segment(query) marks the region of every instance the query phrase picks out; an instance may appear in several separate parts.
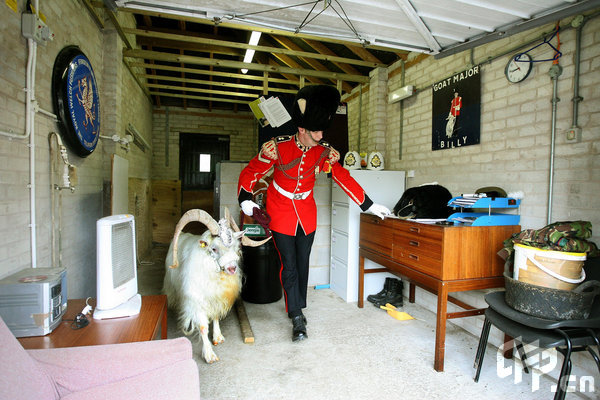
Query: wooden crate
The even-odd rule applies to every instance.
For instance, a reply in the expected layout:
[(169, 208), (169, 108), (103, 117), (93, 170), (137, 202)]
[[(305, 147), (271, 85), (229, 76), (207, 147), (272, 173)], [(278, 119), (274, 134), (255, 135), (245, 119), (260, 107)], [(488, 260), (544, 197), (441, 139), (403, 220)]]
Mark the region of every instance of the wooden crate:
[(178, 180), (152, 180), (152, 237), (154, 242), (168, 244), (172, 240), (176, 225), (181, 216), (181, 182)]

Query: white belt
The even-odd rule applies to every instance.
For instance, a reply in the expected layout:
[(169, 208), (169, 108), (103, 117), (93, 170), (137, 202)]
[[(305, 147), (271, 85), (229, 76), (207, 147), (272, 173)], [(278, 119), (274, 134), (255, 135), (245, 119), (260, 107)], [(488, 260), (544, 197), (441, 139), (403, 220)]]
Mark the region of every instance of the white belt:
[(305, 192), (297, 193), (292, 193), (287, 191), (282, 188), (274, 181), (273, 180), (273, 185), (276, 190), (283, 195), (288, 198), (294, 200), (303, 200), (307, 198), (310, 194), (313, 191), (311, 190)]

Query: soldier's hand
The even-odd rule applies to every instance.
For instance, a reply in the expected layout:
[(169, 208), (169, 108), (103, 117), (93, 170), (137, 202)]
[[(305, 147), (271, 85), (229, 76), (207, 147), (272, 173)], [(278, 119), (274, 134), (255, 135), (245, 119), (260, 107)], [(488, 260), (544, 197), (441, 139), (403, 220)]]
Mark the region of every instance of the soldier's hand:
[(253, 211), (255, 208), (259, 208), (259, 206), (254, 202), (250, 200), (244, 200), (240, 205), (242, 210), (246, 216), (253, 216)]
[(390, 215), (391, 211), (386, 207), (382, 205), (375, 203), (371, 205), (367, 211), (369, 211), (376, 215), (382, 219), (384, 219), (385, 214), (386, 215)]

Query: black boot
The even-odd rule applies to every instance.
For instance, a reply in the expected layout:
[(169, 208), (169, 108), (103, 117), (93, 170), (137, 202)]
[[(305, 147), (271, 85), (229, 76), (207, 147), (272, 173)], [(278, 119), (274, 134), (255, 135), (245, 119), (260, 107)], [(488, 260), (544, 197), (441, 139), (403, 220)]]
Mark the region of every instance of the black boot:
[(379, 307), (388, 303), (396, 307), (401, 307), (403, 304), (403, 296), (402, 298), (403, 285), (402, 281), (398, 279), (392, 279), (390, 285), (390, 289), (387, 291), (385, 296), (378, 301), (373, 304), (377, 307)]
[(307, 338), (307, 334), (306, 330), (305, 319), (303, 315), (298, 315), (292, 318), (293, 330), (293, 334), (292, 339), (294, 342), (303, 340)]
[(374, 304), (384, 298), (389, 290), (391, 282), (394, 278), (387, 277), (385, 280), (384, 285), (381, 291), (375, 294), (368, 295), (366, 300)]

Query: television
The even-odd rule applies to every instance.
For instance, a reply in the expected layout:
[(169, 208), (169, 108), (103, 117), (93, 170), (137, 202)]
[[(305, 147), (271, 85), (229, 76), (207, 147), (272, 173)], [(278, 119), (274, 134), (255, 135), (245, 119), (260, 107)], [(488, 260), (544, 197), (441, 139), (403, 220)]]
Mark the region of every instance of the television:
[(135, 230), (134, 216), (127, 214), (121, 214), (102, 218), (97, 221), (97, 294), (96, 308), (93, 314), (94, 319), (108, 319), (138, 315), (141, 308), (141, 297), (138, 293)]

